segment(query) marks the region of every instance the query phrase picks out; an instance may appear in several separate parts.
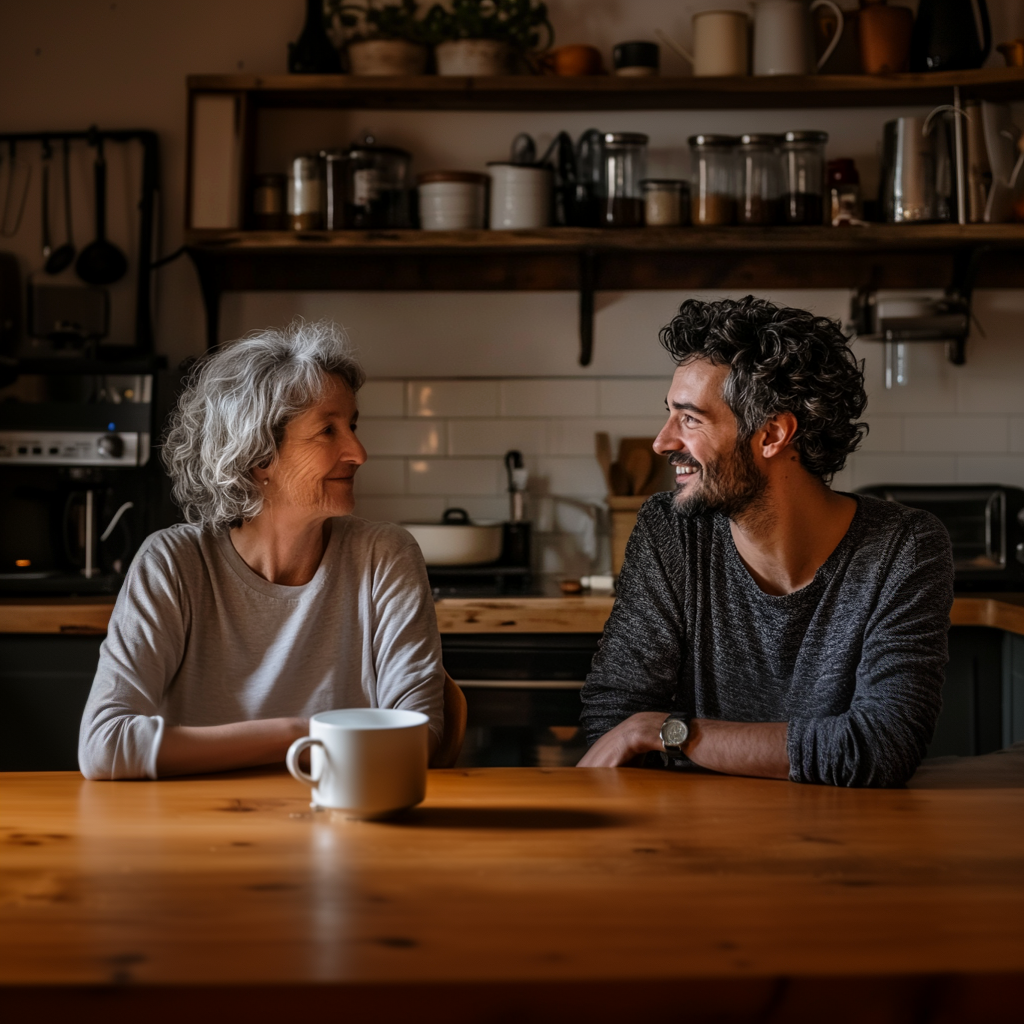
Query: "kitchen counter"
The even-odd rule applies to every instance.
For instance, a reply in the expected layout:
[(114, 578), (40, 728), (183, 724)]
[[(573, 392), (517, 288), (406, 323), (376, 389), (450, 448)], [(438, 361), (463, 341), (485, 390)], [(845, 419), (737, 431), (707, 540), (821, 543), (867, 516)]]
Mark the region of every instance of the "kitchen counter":
[(0, 1007), (7, 1019), (181, 1020), (203, 1007), (203, 1017), (265, 1021), (316, 1017), (453, 1022), (678, 1019), (681, 1001), (689, 1021), (820, 1020), (824, 1008), (841, 1020), (910, 1019), (1014, 1019), (1024, 1000), (1024, 747), (985, 757), (928, 763), (903, 790), (850, 790), (763, 780), (628, 769), (479, 769), (430, 772), (425, 804), (390, 822), (352, 822), (336, 812), (310, 812), (307, 788), (272, 769), (154, 782), (88, 782), (73, 773), (7, 774), (0, 814), (4, 869), (0, 898)]
[[(592, 633), (601, 632), (615, 599), (607, 594), (551, 597), (465, 598), (443, 598), (435, 602), (440, 633)], [(96, 598), (0, 599), (0, 633), (100, 634), (105, 632), (113, 604), (109, 597)], [(951, 614), (951, 625), (989, 626), (1024, 636), (1024, 594), (1018, 593), (960, 595), (956, 597)]]

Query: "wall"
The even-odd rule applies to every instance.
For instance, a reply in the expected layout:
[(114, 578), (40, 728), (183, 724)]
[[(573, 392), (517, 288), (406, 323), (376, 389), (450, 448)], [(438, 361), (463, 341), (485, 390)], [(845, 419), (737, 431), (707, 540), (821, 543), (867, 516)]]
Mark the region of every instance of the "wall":
[[(591, 455), (594, 429), (607, 429), (614, 435), (655, 432), (671, 367), (656, 343), (656, 332), (686, 295), (679, 293), (602, 294), (598, 298), (595, 363), (585, 370), (576, 365), (576, 297), (571, 294), (368, 294), (338, 292), (228, 296), (223, 307), (223, 338), (300, 315), (333, 317), (347, 327), (372, 377), (362, 397), (364, 432), (373, 460), (360, 472), (359, 509), (363, 514), (401, 519), (436, 516), (445, 504), (460, 503), (482, 517), (503, 515), (499, 456), (510, 446), (524, 449), (533, 477), (533, 512), (544, 534), (542, 562), (551, 572), (578, 572), (605, 557), (593, 534), (603, 486)], [(304, 13), (300, 0), (182, 0), (162, 5), (146, 0), (38, 0), (6, 9), (0, 40), (0, 129), (152, 127), (160, 133), (163, 155), (161, 252), (181, 244), (184, 152), (185, 77), (189, 72), (284, 71), (286, 40), (296, 38)], [(965, 367), (950, 367), (937, 344), (914, 348), (908, 387), (885, 391), (879, 345), (859, 345), (867, 366), (871, 435), (836, 484), (845, 488), (886, 481), (996, 481), (1024, 486), (1024, 348), (1021, 337), (1024, 292), (978, 292), (975, 311), (986, 336), (974, 332)], [(868, 193), (876, 187), (880, 125), (903, 110), (860, 111), (561, 113), (326, 112), (316, 115), (268, 114), (261, 166), (278, 170), (297, 149), (345, 144), (365, 129), (416, 153), (416, 171), (444, 165), (477, 168), (503, 157), (514, 134), (528, 129), (543, 145), (562, 127), (574, 135), (591, 126), (648, 131), (651, 137), (651, 174), (686, 173), (686, 137), (695, 132), (824, 127), (831, 133), (830, 155), (855, 157)], [(559, 42), (592, 41), (608, 52), (617, 40), (648, 36), (659, 26), (687, 44), (692, 12), (711, 7), (736, 7), (730, 0), (552, 0), (551, 6)], [(174, 361), (203, 349), (199, 290), (190, 265), (183, 259), (158, 272), (157, 347)], [(770, 297), (838, 318), (847, 314), (848, 292), (783, 292)], [(1024, 5), (1012, 0), (989, 0), (996, 41), (1024, 34)], [(77, 241), (91, 238), (89, 161), (82, 157), (74, 166)], [(20, 253), (26, 273), (39, 265), (39, 217), (28, 215), (19, 235), (1, 246)], [(113, 209), (113, 234), (126, 245), (132, 221), (130, 201)], [(664, 73), (684, 73), (680, 59), (665, 52)], [(428, 412), (423, 403), (424, 388), (432, 389)]]

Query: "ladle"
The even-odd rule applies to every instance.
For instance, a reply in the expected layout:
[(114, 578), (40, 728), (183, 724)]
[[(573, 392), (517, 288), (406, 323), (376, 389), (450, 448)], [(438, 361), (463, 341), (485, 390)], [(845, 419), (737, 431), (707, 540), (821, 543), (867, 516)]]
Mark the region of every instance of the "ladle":
[(123, 252), (115, 245), (106, 239), (106, 164), (103, 153), (102, 138), (96, 140), (97, 152), (94, 165), (96, 217), (96, 239), (85, 247), (79, 255), (76, 264), (76, 272), (81, 279), (92, 285), (109, 285), (123, 277), (127, 271), (127, 260)]
[[(44, 265), (45, 272), (52, 275), (58, 274), (72, 264), (76, 254), (76, 250), (73, 240), (69, 159), (69, 141), (66, 137), (63, 141), (62, 164), (64, 209), (66, 242), (50, 253)], [(44, 190), (44, 196), (49, 194)]]

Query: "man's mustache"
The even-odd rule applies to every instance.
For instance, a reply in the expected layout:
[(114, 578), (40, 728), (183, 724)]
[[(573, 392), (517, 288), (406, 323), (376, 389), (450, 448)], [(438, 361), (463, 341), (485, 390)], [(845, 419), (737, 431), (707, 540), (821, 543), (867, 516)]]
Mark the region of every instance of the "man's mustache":
[(674, 466), (680, 466), (697, 468), (701, 468), (701, 464), (686, 453), (682, 452), (674, 452), (667, 456), (670, 465)]

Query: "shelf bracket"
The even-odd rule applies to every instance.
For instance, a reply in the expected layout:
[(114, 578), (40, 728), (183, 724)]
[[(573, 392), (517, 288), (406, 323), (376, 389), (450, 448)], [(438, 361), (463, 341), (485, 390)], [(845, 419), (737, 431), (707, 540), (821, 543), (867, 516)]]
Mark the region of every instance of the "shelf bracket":
[(587, 248), (581, 251), (579, 258), (579, 337), (580, 343), (579, 366), (590, 366), (593, 355), (593, 346), (596, 264), (596, 254), (593, 249)]

